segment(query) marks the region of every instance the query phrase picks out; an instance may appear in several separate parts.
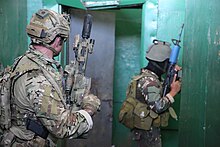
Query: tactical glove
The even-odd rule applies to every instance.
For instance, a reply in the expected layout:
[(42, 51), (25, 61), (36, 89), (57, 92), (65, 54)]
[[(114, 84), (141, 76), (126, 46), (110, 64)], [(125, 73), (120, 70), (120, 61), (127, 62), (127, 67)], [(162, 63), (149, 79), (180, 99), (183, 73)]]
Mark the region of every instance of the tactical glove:
[(86, 96), (85, 96), (82, 101), (82, 108), (86, 110), (89, 110), (90, 114), (91, 115), (92, 115), (98, 111), (100, 110), (100, 105), (101, 103), (97, 96), (93, 95), (94, 94), (90, 94)]

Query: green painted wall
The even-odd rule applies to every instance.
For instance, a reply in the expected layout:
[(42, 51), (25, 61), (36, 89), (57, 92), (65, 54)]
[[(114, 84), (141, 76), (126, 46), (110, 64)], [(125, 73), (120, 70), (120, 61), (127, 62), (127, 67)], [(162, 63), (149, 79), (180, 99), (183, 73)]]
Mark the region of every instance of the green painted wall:
[(220, 119), (219, 115), (220, 109), (220, 98), (219, 100), (220, 92), (220, 48), (219, 44), (220, 36), (220, 21), (219, 17), (220, 11), (219, 7), (220, 1), (218, 0), (212, 0), (208, 1), (202, 0), (186, 0), (186, 11), (184, 43), (183, 63), (184, 71), (183, 75), (184, 77), (182, 93), (180, 117), (179, 130), (179, 147), (215, 147), (219, 146), (220, 142)]
[(27, 37), (26, 35), (24, 26), (26, 26), (27, 8), (27, 1), (25, 0), (8, 0), (6, 1), (0, 1), (0, 35), (0, 62), (2, 62), (4, 66), (11, 65), (13, 62), (14, 58), (20, 55), (26, 50), (27, 46)]

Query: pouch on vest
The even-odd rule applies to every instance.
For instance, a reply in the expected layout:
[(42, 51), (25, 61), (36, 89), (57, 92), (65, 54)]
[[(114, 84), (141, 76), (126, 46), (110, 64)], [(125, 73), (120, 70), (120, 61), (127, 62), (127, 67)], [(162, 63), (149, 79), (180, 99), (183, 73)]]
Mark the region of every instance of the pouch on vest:
[(165, 112), (160, 115), (161, 119), (161, 126), (163, 127), (167, 127), (168, 125), (168, 124), (170, 113), (166, 111), (167, 112)]
[(150, 110), (147, 109), (147, 105), (139, 102), (136, 106), (134, 110), (134, 126), (137, 128), (145, 130), (149, 130), (151, 127), (153, 119), (154, 118), (150, 117)]
[(137, 102), (134, 98), (130, 97), (128, 97), (123, 103), (119, 113), (119, 122), (123, 124), (127, 127), (131, 129), (135, 128), (134, 127), (134, 121), (133, 112)]
[(161, 116), (160, 115), (155, 119), (153, 120), (153, 124), (152, 125), (156, 127), (160, 127), (161, 125)]

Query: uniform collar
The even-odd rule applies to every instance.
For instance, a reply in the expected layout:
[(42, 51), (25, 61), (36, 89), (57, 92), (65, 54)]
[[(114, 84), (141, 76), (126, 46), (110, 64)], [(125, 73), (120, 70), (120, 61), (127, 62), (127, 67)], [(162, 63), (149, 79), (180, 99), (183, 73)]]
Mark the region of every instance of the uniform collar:
[(27, 53), (31, 53), (35, 55), (36, 56), (45, 63), (48, 64), (52, 65), (53, 64), (54, 64), (58, 67), (60, 67), (60, 63), (53, 59), (49, 58), (39, 51), (38, 51), (35, 49), (34, 48), (32, 45), (30, 45), (29, 50), (28, 49)]
[(148, 73), (154, 76), (158, 79), (160, 78), (153, 72), (147, 69), (142, 69), (141, 74), (147, 74)]

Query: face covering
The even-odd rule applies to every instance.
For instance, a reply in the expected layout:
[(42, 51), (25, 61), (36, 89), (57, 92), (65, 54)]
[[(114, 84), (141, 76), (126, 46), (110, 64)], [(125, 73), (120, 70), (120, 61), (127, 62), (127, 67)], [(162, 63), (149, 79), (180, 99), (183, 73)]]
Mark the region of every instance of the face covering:
[(161, 77), (161, 75), (167, 72), (169, 63), (169, 59), (164, 60), (166, 61), (160, 62), (149, 60), (149, 61), (148, 65), (144, 68), (147, 69), (153, 72), (159, 77)]

